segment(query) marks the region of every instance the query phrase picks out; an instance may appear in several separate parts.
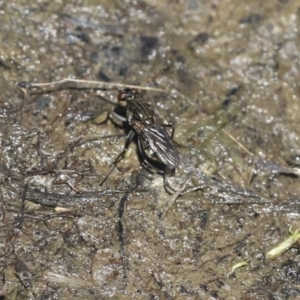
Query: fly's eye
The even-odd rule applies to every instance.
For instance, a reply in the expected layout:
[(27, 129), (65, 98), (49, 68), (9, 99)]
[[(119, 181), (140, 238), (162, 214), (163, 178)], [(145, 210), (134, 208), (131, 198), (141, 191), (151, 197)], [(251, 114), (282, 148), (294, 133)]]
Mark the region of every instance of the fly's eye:
[(127, 91), (120, 91), (117, 98), (119, 102), (124, 101), (126, 101), (126, 99), (128, 95), (126, 92)]
[(126, 88), (122, 90), (121, 90), (118, 95), (118, 100), (119, 102), (124, 101), (130, 100), (129, 101), (134, 99), (138, 93), (139, 92), (135, 89), (131, 88)]

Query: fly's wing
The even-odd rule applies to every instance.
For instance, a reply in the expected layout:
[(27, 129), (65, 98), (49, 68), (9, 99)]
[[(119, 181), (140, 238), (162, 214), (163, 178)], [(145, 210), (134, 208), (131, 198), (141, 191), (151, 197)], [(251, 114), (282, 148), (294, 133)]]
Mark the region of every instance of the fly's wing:
[(161, 161), (163, 163), (171, 169), (175, 169), (179, 163), (179, 157), (178, 152), (171, 138), (166, 131), (161, 125), (151, 124), (152, 125), (145, 126), (143, 130), (142, 136), (147, 142), (152, 150), (157, 156)]

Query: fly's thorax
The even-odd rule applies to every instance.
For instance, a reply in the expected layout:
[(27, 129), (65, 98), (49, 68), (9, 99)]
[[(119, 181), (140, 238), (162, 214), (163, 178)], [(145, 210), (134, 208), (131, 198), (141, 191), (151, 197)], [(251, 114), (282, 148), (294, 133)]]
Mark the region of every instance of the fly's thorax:
[(127, 101), (127, 119), (129, 124), (133, 123), (132, 122), (132, 121), (143, 122), (148, 122), (153, 119), (153, 112), (151, 108), (146, 104), (140, 101), (137, 100)]

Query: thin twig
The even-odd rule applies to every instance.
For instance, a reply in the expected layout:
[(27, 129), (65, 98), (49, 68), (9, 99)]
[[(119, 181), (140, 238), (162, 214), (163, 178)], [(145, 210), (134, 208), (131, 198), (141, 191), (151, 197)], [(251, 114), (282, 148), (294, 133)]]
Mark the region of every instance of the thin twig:
[(192, 174), (189, 174), (188, 178), (185, 181), (179, 189), (173, 194), (172, 198), (168, 201), (166, 206), (165, 206), (163, 210), (160, 214), (160, 218), (163, 219), (168, 210), (174, 203), (178, 197), (179, 196), (180, 196), (182, 192), (183, 192), (187, 185), (190, 179)]
[[(57, 81), (43, 83), (23, 82), (19, 82), (17, 86), (23, 90), (25, 89), (34, 88), (41, 88), (49, 86), (53, 86), (57, 85), (62, 87), (65, 84), (71, 83), (75, 83), (77, 85), (73, 87), (75, 88), (88, 89), (92, 89), (115, 88), (122, 88), (126, 87), (129, 88), (133, 88), (141, 90), (155, 91), (160, 92), (165, 92), (165, 89), (144, 86), (132, 85), (120, 83), (111, 83), (100, 81), (92, 81), (88, 80), (74, 79), (64, 78), (64, 79)], [(71, 87), (65, 87), (68, 88), (73, 88)]]
[(252, 157), (254, 157), (254, 154), (249, 151), (243, 144), (238, 141), (228, 132), (224, 129), (221, 130), (232, 140), (242, 149), (249, 155)]
[(18, 229), (22, 229), (22, 227), (24, 219), (25, 207), (26, 195), (28, 187), (28, 185), (26, 184), (23, 191), (22, 198), (21, 209), (20, 213), (20, 217), (19, 222), (17, 226)]
[(123, 277), (125, 284), (126, 286), (127, 284), (127, 271), (128, 265), (126, 253), (125, 240), (125, 234), (123, 220), (124, 222), (124, 215), (126, 202), (128, 201), (128, 193), (126, 192), (122, 197), (119, 204), (118, 209), (118, 227), (120, 247), (120, 252), (122, 261), (123, 273)]

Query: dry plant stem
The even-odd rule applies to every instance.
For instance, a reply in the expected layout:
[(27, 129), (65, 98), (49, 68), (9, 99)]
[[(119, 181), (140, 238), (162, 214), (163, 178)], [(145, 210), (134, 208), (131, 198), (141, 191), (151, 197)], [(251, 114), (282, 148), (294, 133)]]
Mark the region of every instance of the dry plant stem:
[(122, 261), (123, 276), (124, 282), (124, 289), (126, 288), (127, 284), (127, 274), (128, 264), (126, 252), (125, 242), (125, 238), (124, 219), (124, 215), (126, 207), (126, 203), (128, 200), (128, 193), (125, 193), (122, 197), (119, 204), (118, 209), (118, 219), (119, 217), (118, 224), (119, 237), (120, 247), (120, 253)]
[(221, 130), (233, 141), (242, 149), (249, 155), (252, 157), (254, 157), (254, 154), (249, 151), (245, 146), (238, 141), (228, 132), (224, 129)]
[(167, 203), (160, 215), (161, 220), (164, 217), (168, 210), (174, 203), (178, 197), (179, 196), (180, 196), (182, 192), (183, 192), (187, 185), (190, 179), (192, 174), (190, 174), (186, 180), (182, 185), (171, 198)]
[[(233, 141), (243, 150), (249, 155), (254, 158), (255, 161), (254, 154), (247, 149), (243, 144), (238, 141), (228, 132), (224, 129), (222, 131)], [(254, 166), (251, 170), (247, 184), (247, 186), (250, 186), (252, 180), (254, 175), (255, 175), (255, 169)]]
[(36, 88), (41, 88), (49, 86), (57, 86), (63, 88), (63, 85), (66, 84), (74, 83), (76, 85), (72, 86), (67, 86), (64, 88), (72, 88), (93, 89), (116, 88), (124, 88), (124, 87), (142, 90), (154, 91), (161, 92), (165, 92), (165, 90), (159, 88), (149, 87), (145, 86), (131, 85), (120, 83), (111, 83), (100, 81), (94, 81), (86, 80), (74, 79), (64, 78), (64, 79), (57, 81), (42, 83), (22, 82), (18, 83), (18, 85), (21, 89)]

